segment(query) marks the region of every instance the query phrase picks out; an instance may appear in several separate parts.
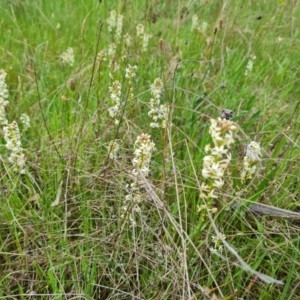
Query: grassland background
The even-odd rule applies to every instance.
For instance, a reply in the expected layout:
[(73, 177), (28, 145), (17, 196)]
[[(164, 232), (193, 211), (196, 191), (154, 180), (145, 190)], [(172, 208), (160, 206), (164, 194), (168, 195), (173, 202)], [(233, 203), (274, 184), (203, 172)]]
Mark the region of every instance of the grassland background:
[[(283, 299), (300, 299), (299, 278), (299, 223), (284, 219), (248, 214), (246, 207), (252, 201), (294, 211), (299, 210), (299, 77), (300, 1), (153, 1), (82, 1), (2, 0), (0, 4), (0, 69), (6, 70), (10, 104), (6, 111), (8, 121), (18, 120), (23, 112), (30, 116), (31, 126), (26, 132), (21, 129), (22, 143), (27, 159), (25, 175), (12, 171), (1, 130), (0, 218), (0, 299)], [(222, 108), (231, 109), (235, 112), (234, 120), (240, 128), (234, 145), (231, 171), (215, 205), (219, 210), (204, 222), (196, 208), (203, 203), (199, 196), (204, 148), (211, 140), (208, 131), (210, 118), (217, 118)], [(156, 146), (150, 166), (151, 174), (148, 180), (165, 208), (157, 207), (146, 190), (134, 227), (128, 219), (122, 217), (122, 204), (127, 193), (136, 137), (142, 133), (149, 133)], [(122, 83), (122, 99), (128, 100), (129, 90), (133, 86), (134, 101), (128, 101), (119, 127), (108, 115), (110, 78), (109, 58), (99, 66), (94, 63), (97, 52), (107, 49), (116, 37), (108, 31), (106, 21), (112, 9), (124, 15), (123, 34), (129, 33), (134, 41), (123, 58), (125, 46), (122, 38), (115, 56), (119, 68), (114, 76)], [(164, 83), (162, 102), (171, 106), (170, 120), (173, 124), (167, 130), (150, 128), (149, 107), (150, 85), (158, 76)], [(252, 269), (282, 281), (284, 285), (267, 283), (238, 266), (237, 258), (225, 248), (221, 258), (208, 249), (213, 246), (212, 236), (216, 235), (213, 224), (226, 236), (226, 240)], [(257, 174), (247, 185), (242, 186), (239, 179), (246, 144), (253, 140), (259, 142), (264, 152)], [(143, 23), (146, 32), (152, 35), (147, 50), (143, 52), (136, 36), (136, 25)], [(114, 161), (110, 160), (107, 148), (109, 142), (116, 139), (121, 143), (120, 157)], [(72, 67), (62, 65), (59, 56), (69, 47), (74, 48), (75, 62)], [(132, 84), (124, 77), (127, 64), (137, 65), (137, 75)], [(205, 32), (191, 30), (193, 14), (198, 16), (200, 25), (207, 21), (208, 26)], [(231, 210), (230, 205), (237, 198), (245, 205), (245, 209)], [(246, 77), (245, 72), (251, 55), (256, 55), (252, 70)]]

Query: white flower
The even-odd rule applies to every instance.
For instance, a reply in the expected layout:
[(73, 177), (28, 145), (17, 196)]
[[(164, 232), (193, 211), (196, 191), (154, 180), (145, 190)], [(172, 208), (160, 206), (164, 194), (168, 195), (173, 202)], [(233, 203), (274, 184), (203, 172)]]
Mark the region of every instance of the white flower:
[(283, 38), (281, 37), (277, 37), (276, 40), (278, 43), (282, 42)]
[(218, 253), (218, 250), (212, 247), (210, 247), (209, 250), (214, 254)]
[(13, 168), (21, 173), (24, 173), (25, 171), (24, 169), (26, 160), (25, 157), (21, 143), (21, 139), (19, 129), (17, 124), (14, 120), (11, 124), (7, 124), (7, 125), (3, 127), (4, 134), (4, 138), (6, 142), (6, 148), (11, 151), (11, 153), (8, 159), (8, 160), (13, 166)]
[(203, 22), (200, 29), (201, 32), (204, 33), (206, 32), (208, 25), (208, 23), (204, 21)]
[(0, 71), (0, 125), (4, 125), (7, 124), (6, 113), (5, 111), (6, 107), (9, 103), (7, 99), (8, 99), (8, 91), (6, 81), (5, 82), (7, 73), (2, 69)]
[(204, 147), (206, 148), (204, 149), (206, 153), (210, 152), (211, 150), (211, 146), (212, 145), (208, 144)]
[(122, 33), (123, 22), (124, 16), (120, 14), (118, 14), (116, 30), (116, 41), (119, 42), (121, 37)]
[(137, 66), (135, 65), (136, 66), (132, 66), (129, 64), (127, 68), (124, 70), (126, 71), (125, 78), (131, 79), (135, 77), (136, 75)]
[(219, 179), (224, 176), (224, 171), (223, 169), (218, 162), (217, 163), (213, 163), (210, 168), (211, 176), (212, 178)]
[(198, 24), (198, 17), (195, 13), (192, 18), (192, 24), (191, 31), (193, 31), (197, 28)]
[(211, 150), (211, 155), (216, 156), (220, 158), (224, 155), (226, 155), (228, 151), (228, 149), (226, 149), (224, 145), (220, 145), (222, 146), (216, 146), (212, 149)]
[(148, 113), (149, 117), (151, 117), (154, 122), (150, 123), (150, 127), (155, 128), (160, 128), (158, 127), (165, 128), (167, 127), (169, 116), (169, 111), (170, 111), (168, 106), (163, 104), (162, 106), (160, 103), (160, 99), (163, 92), (163, 83), (161, 79), (157, 77), (154, 81), (154, 83), (150, 85), (150, 89), (152, 97), (149, 102), (151, 109)]
[[(121, 102), (121, 97), (120, 99), (121, 93), (121, 89), (122, 87), (120, 82), (115, 80), (110, 88), (109, 86), (110, 98), (112, 106), (108, 108), (108, 110), (110, 117), (115, 118), (120, 114)], [(115, 122), (117, 121), (116, 119)]]
[(205, 146), (205, 151), (207, 154), (203, 159), (202, 176), (207, 179), (210, 184), (205, 186), (206, 188), (201, 187), (200, 197), (204, 199), (213, 198), (217, 198), (217, 195), (214, 194), (214, 188), (219, 189), (225, 184), (223, 178), (226, 170), (231, 160), (230, 145), (234, 142), (232, 130), (236, 130), (236, 127), (232, 121), (226, 119), (218, 118), (217, 120), (213, 119), (210, 120), (211, 126), (210, 124), (209, 132), (212, 138), (214, 146), (209, 145), (209, 144)]
[(230, 132), (226, 133), (223, 139), (223, 145), (227, 147), (228, 147), (235, 142), (234, 141), (234, 140), (232, 131), (228, 131)]
[[(125, 204), (124, 207), (129, 208), (130, 206), (132, 215), (133, 217), (135, 213), (141, 213), (141, 208), (138, 204), (143, 201), (143, 194), (142, 192), (143, 186), (140, 174), (147, 177), (150, 171), (149, 166), (152, 154), (152, 152), (155, 148), (155, 144), (151, 140), (151, 136), (147, 134), (140, 134), (137, 138), (134, 144), (134, 157), (132, 161), (134, 168), (131, 172), (131, 177), (133, 181), (129, 186), (127, 184), (126, 189), (128, 193), (125, 197), (125, 201), (133, 202), (129, 206)], [(131, 216), (128, 218), (132, 226), (136, 226), (133, 219)], [(124, 218), (124, 214), (122, 214), (121, 217)]]
[(60, 55), (61, 60), (63, 64), (67, 64), (72, 67), (74, 64), (75, 59), (74, 56), (73, 48), (69, 47), (67, 50)]
[(120, 149), (120, 145), (117, 140), (113, 140), (115, 141), (110, 141), (109, 146), (108, 144), (108, 149), (109, 157), (110, 159), (115, 160), (118, 158), (118, 153)]
[(143, 45), (142, 49), (145, 53), (147, 51), (149, 40), (152, 36), (153, 35), (147, 34), (145, 33), (143, 37)]
[(110, 17), (107, 19), (108, 29), (109, 33), (110, 31), (111, 33), (116, 26), (116, 17), (117, 15), (115, 10), (112, 10), (110, 13)]
[(150, 85), (151, 94), (153, 95), (155, 99), (159, 99), (162, 93), (163, 87), (163, 82), (160, 78), (156, 78), (154, 81), (154, 83)]
[(24, 113), (22, 115), (21, 113), (20, 120), (23, 125), (24, 129), (25, 132), (29, 127), (30, 129), (30, 119), (28, 115)]
[(150, 140), (151, 136), (147, 134), (141, 134), (141, 135), (137, 137), (135, 144), (135, 148), (134, 152), (135, 156), (132, 161), (133, 165), (137, 167), (138, 167), (145, 177), (147, 177), (149, 173), (149, 165), (151, 158), (153, 149), (155, 148), (155, 144)]
[(131, 45), (131, 40), (132, 40), (130, 35), (129, 35), (127, 32), (124, 36), (125, 45), (128, 47)]
[(208, 155), (204, 157), (203, 160), (203, 165), (205, 166), (209, 166), (213, 164), (214, 162), (214, 156), (212, 155)]
[(111, 43), (110, 45), (109, 43), (108, 50), (108, 55), (111, 57), (115, 56), (116, 52), (117, 46), (115, 43)]
[(138, 24), (136, 28), (137, 32), (137, 37), (139, 38), (144, 35), (144, 25), (142, 24)]
[(252, 54), (251, 54), (246, 67), (245, 76), (247, 76), (249, 72), (251, 72), (253, 68), (254, 61), (256, 58), (256, 56)]
[(101, 50), (97, 55), (97, 63), (101, 64), (103, 61), (106, 61), (106, 52), (105, 50)]
[(213, 199), (213, 198), (217, 199), (218, 197), (219, 196), (215, 195), (215, 190), (213, 189), (211, 189), (208, 194), (208, 197)]
[(162, 120), (161, 128), (162, 126), (162, 128), (166, 128), (169, 118), (169, 107), (166, 105), (161, 105), (160, 108), (160, 117)]
[(150, 125), (151, 128), (160, 128), (160, 124), (153, 122), (151, 122)]
[(218, 162), (217, 163), (213, 163), (209, 165), (210, 164), (205, 165), (205, 163), (202, 170), (202, 175), (204, 178), (221, 179), (222, 176), (223, 178), (224, 172), (224, 171), (222, 167), (220, 166)]
[(219, 189), (224, 185), (224, 180), (220, 178), (215, 180), (214, 181), (213, 186)]

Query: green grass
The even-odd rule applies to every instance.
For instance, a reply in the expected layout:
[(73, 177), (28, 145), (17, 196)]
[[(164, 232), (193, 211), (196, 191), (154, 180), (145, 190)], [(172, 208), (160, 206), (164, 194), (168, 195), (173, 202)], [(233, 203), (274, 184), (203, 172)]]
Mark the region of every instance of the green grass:
[[(6, 70), (9, 95), (6, 117), (9, 123), (17, 120), (26, 157), (26, 174), (15, 172), (8, 160), (10, 153), (5, 147), (4, 132), (0, 127), (1, 148), (0, 189), (1, 204), (0, 221), (0, 299), (6, 299), (57, 299), (193, 299), (300, 299), (299, 276), (299, 222), (250, 213), (248, 209), (252, 201), (292, 211), (299, 210), (299, 76), (300, 1), (178, 1), (162, 0), (140, 1), (79, 1), (3, 0), (0, 5), (0, 69)], [(216, 200), (207, 202), (208, 208), (217, 207), (218, 211), (209, 215), (197, 211), (197, 206), (204, 204), (200, 196), (200, 186), (204, 179), (201, 174), (205, 146), (212, 143), (209, 132), (210, 118), (216, 119), (223, 108), (235, 110), (233, 121), (239, 126), (232, 149), (232, 161)], [(149, 175), (138, 190), (141, 199), (138, 212), (132, 202), (124, 206), (124, 200), (134, 179), (132, 175), (135, 139), (142, 133), (148, 133), (156, 146), (151, 158)], [(110, 56), (99, 65), (96, 60), (97, 51), (108, 50), (110, 44), (116, 41), (115, 31), (109, 33), (106, 21), (112, 9), (124, 15), (122, 36), (129, 32), (133, 43), (127, 48), (123, 37), (118, 44), (115, 56), (118, 67), (111, 80)], [(165, 85), (161, 103), (170, 106), (169, 122), (166, 129), (150, 127), (150, 85), (159, 77)], [(261, 145), (263, 154), (254, 178), (243, 185), (240, 176), (246, 146), (252, 139)], [(122, 83), (121, 100), (123, 104), (118, 126), (108, 113), (108, 108), (112, 105), (109, 88), (115, 79)], [(142, 52), (142, 41), (136, 37), (136, 26), (140, 23), (145, 26), (145, 32), (151, 36), (147, 50)], [(218, 231), (225, 235), (227, 243), (219, 255), (210, 251)], [(69, 46), (74, 49), (75, 61), (73, 66), (63, 65), (59, 57)], [(114, 140), (121, 144), (117, 160), (109, 159), (108, 144)], [(192, 17), (197, 14), (200, 27), (204, 21), (208, 23), (206, 32), (191, 31)], [(124, 74), (129, 64), (138, 66), (136, 77), (130, 83)], [(32, 126), (25, 132), (19, 119), (24, 112), (30, 116)], [(252, 71), (244, 76), (251, 53), (256, 56)], [(267, 283), (262, 274), (284, 283)], [(231, 205), (238, 199), (242, 205), (234, 211)], [(237, 261), (243, 258), (244, 268)]]

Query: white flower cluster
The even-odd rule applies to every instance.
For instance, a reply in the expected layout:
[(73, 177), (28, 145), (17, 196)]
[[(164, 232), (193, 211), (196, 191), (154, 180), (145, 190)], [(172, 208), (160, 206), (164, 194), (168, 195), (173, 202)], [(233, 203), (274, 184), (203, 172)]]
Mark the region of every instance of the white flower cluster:
[[(135, 167), (137, 167), (144, 176), (147, 177), (149, 173), (149, 166), (152, 154), (153, 149), (155, 148), (155, 144), (150, 140), (151, 136), (147, 134), (141, 134), (141, 135), (137, 137), (136, 141), (134, 146), (135, 150), (134, 152), (135, 156), (132, 162)], [(134, 170), (133, 172), (134, 174), (138, 171)]]
[[(7, 73), (3, 70), (0, 70), (0, 123), (3, 127), (4, 137), (5, 142), (6, 140), (6, 148), (11, 151), (8, 161), (13, 165), (13, 169), (21, 173), (21, 174), (26, 173), (24, 169), (26, 160), (21, 143), (21, 138), (18, 125), (16, 121), (14, 121), (9, 125), (6, 115), (5, 108), (9, 104), (8, 100), (8, 92), (7, 85), (5, 81)], [(26, 114), (22, 114), (20, 119), (23, 124), (24, 132), (30, 127), (30, 117)]]
[(261, 153), (261, 149), (259, 144), (257, 142), (253, 141), (247, 145), (246, 152), (246, 154), (243, 160), (243, 168), (241, 174), (241, 180), (243, 183), (247, 180), (252, 178), (256, 171), (257, 165), (260, 160)]
[(2, 68), (0, 71), (0, 125), (2, 125), (7, 124), (6, 113), (5, 108), (6, 110), (6, 107), (9, 103), (7, 99), (8, 99), (8, 91), (6, 81), (6, 73)]
[(117, 22), (117, 14), (115, 10), (112, 10), (110, 13), (110, 15), (108, 19), (107, 18), (108, 29), (109, 33), (110, 31), (111, 33), (116, 26)]
[(131, 37), (127, 32), (124, 36), (125, 45), (128, 47), (132, 46), (131, 45), (132, 39)]
[(115, 38), (116, 38), (116, 42), (119, 43), (120, 40), (122, 35), (123, 22), (124, 16), (120, 14), (118, 14), (117, 23), (116, 29), (116, 33)]
[(120, 149), (120, 145), (117, 140), (112, 140), (114, 141), (110, 141), (108, 146), (107, 149), (108, 147), (109, 158), (113, 160), (116, 160), (118, 158), (118, 154)]
[(130, 214), (125, 215), (125, 212), (128, 212), (128, 208), (131, 208), (132, 213), (138, 212), (138, 214), (141, 210), (138, 203), (141, 203), (143, 198), (143, 194), (141, 190), (140, 177), (139, 172), (141, 172), (143, 176), (147, 177), (150, 171), (149, 166), (151, 158), (155, 145), (151, 140), (151, 136), (147, 134), (142, 134), (136, 138), (134, 149), (134, 154), (135, 156), (132, 161), (133, 165), (136, 168), (132, 170), (133, 180), (131, 184), (126, 186), (128, 193), (125, 197), (124, 203), (122, 207), (122, 211), (121, 218), (125, 219), (127, 215), (127, 217), (131, 222), (133, 226), (135, 223), (134, 218)]
[(151, 117), (153, 121), (153, 122), (150, 123), (150, 127), (155, 128), (160, 128), (158, 127), (166, 128), (167, 123), (169, 114), (169, 108), (165, 105), (161, 105), (160, 102), (161, 96), (163, 92), (163, 83), (161, 79), (160, 78), (156, 78), (153, 84), (151, 84), (150, 88), (152, 97), (150, 100), (150, 105), (151, 109), (148, 113), (149, 117)]
[(132, 66), (129, 64), (125, 71), (126, 72), (125, 74), (125, 78), (130, 79), (132, 79), (136, 77), (136, 72), (137, 68), (136, 64), (135, 66)]
[(119, 120), (116, 118), (119, 116), (121, 108), (121, 97), (120, 99), (121, 93), (121, 89), (122, 87), (120, 82), (118, 81), (114, 81), (111, 87), (109, 87), (110, 97), (112, 104), (112, 106), (108, 108), (108, 110), (110, 117), (114, 119), (115, 124), (117, 125), (119, 124)]
[(130, 101), (132, 102), (134, 98), (134, 94), (133, 91), (134, 91), (132, 83), (133, 79), (137, 76), (136, 75), (137, 66), (132, 66), (129, 64), (125, 71), (125, 78), (128, 79), (129, 91), (129, 92), (128, 96)]
[(117, 47), (115, 43), (111, 43), (110, 45), (109, 43), (108, 50), (108, 55), (111, 57), (115, 56)]
[(143, 37), (142, 51), (145, 52), (146, 52), (148, 48), (149, 40), (152, 36), (151, 34), (147, 34), (145, 33)]
[(200, 27), (200, 32), (205, 33), (206, 33), (207, 27), (208, 27), (208, 23), (204, 21)]
[(69, 47), (67, 50), (60, 55), (61, 60), (63, 64), (66, 64), (72, 67), (74, 65), (74, 61), (75, 61), (73, 48)]
[(192, 22), (191, 31), (195, 31), (195, 30), (198, 26), (198, 21), (199, 19), (197, 15), (195, 13), (192, 18)]
[(205, 34), (208, 26), (208, 23), (204, 21), (200, 27), (199, 24), (199, 19), (197, 15), (193, 15), (192, 20), (192, 24), (191, 29), (192, 33), (193, 31), (198, 32)]
[(244, 73), (246, 77), (252, 70), (253, 68), (254, 61), (256, 58), (256, 56), (252, 54), (251, 54), (246, 67), (245, 73)]
[(7, 125), (3, 127), (4, 134), (4, 138), (6, 142), (6, 148), (11, 151), (11, 153), (8, 159), (11, 164), (13, 165), (13, 169), (21, 173), (21, 174), (25, 173), (24, 166), (25, 168), (25, 162), (26, 162), (21, 143), (21, 141), (19, 129), (17, 124), (14, 120), (11, 124), (7, 124)]
[(212, 237), (213, 247), (210, 247), (210, 251), (213, 253), (219, 253), (217, 252), (221, 253), (223, 252), (223, 248), (222, 241), (223, 241), (227, 238), (226, 237), (224, 234), (220, 234), (220, 236), (215, 236), (213, 235)]
[(143, 37), (144, 33), (144, 25), (142, 24), (138, 24), (136, 27), (137, 33), (137, 37), (139, 38)]
[(23, 125), (23, 130), (26, 131), (29, 127), (30, 129), (30, 119), (28, 115), (24, 113), (22, 115), (21, 113), (20, 120)]
[(142, 50), (143, 52), (147, 51), (149, 40), (152, 36), (152, 35), (145, 33), (144, 26), (143, 24), (138, 24), (136, 28), (137, 30), (137, 36), (141, 41)]
[(106, 57), (107, 53), (106, 55), (106, 50), (101, 50), (97, 55), (97, 56), (96, 60), (98, 64), (102, 64), (101, 63), (106, 61)]
[(204, 157), (203, 162), (202, 176), (207, 179), (209, 179), (209, 184), (202, 183), (201, 189), (201, 193), (200, 197), (205, 199), (212, 198), (219, 198), (215, 194), (215, 188), (219, 189), (223, 186), (224, 182), (223, 178), (226, 170), (231, 160), (230, 146), (234, 143), (233, 132), (237, 129), (233, 122), (229, 120), (225, 119), (218, 118), (218, 120), (212, 119), (210, 120), (211, 124), (209, 131), (213, 141), (214, 147), (212, 148), (209, 144), (205, 146), (205, 150), (208, 155)]
[(121, 14), (117, 14), (115, 10), (112, 10), (108, 19), (107, 18), (108, 30), (110, 32), (114, 32), (112, 31), (116, 28), (115, 36), (116, 42), (118, 44), (121, 38), (123, 25), (124, 16)]

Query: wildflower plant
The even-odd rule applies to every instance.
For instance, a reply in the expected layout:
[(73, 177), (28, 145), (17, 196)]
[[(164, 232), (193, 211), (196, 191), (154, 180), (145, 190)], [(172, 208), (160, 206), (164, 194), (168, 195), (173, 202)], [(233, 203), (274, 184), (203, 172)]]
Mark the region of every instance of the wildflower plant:
[(258, 163), (260, 162), (261, 150), (260, 146), (257, 142), (253, 141), (252, 141), (247, 145), (246, 150), (246, 155), (244, 156), (243, 163), (243, 168), (241, 174), (241, 179), (242, 183), (244, 183), (248, 180), (253, 178), (253, 176), (256, 172)]
[(108, 109), (109, 115), (114, 121), (115, 125), (118, 125), (120, 120), (119, 120), (121, 112), (121, 92), (122, 86), (120, 82), (116, 80), (116, 81), (113, 82), (111, 87), (109, 87), (109, 89), (111, 105)]
[(117, 43), (119, 43), (121, 39), (122, 34), (123, 22), (124, 16), (120, 14), (118, 14), (117, 23), (116, 29), (116, 33), (115, 38)]
[(161, 79), (160, 78), (156, 78), (153, 84), (151, 84), (150, 89), (152, 97), (150, 100), (150, 106), (151, 108), (148, 114), (152, 121), (150, 124), (150, 127), (155, 128), (166, 128), (166, 125), (168, 121), (169, 109), (167, 105), (162, 105), (160, 104), (161, 98), (163, 91), (163, 83)]
[(191, 30), (193, 32), (205, 34), (207, 30), (208, 24), (207, 22), (203, 21), (203, 22), (200, 26), (199, 23), (199, 19), (197, 15), (195, 15), (197, 14), (193, 15), (192, 19), (192, 23)]
[[(128, 193), (125, 197), (124, 206), (123, 204), (122, 210), (123, 212), (128, 210), (130, 206), (134, 212), (140, 212), (140, 208), (139, 204), (142, 202), (143, 196), (142, 180), (141, 176), (148, 177), (150, 170), (150, 163), (152, 155), (153, 150), (155, 149), (155, 145), (151, 139), (151, 136), (147, 134), (142, 134), (137, 137), (134, 146), (134, 157), (132, 161), (133, 169), (131, 172), (131, 183), (127, 185), (127, 189)], [(125, 219), (125, 214), (122, 214), (121, 217)], [(135, 218), (129, 217), (132, 222)]]
[(13, 165), (13, 170), (21, 173), (21, 174), (25, 173), (25, 164), (26, 160), (25, 157), (21, 143), (21, 138), (18, 125), (15, 120), (11, 124), (7, 124), (7, 125), (3, 127), (4, 134), (4, 138), (6, 142), (6, 148), (11, 151), (8, 161)]
[[(21, 174), (25, 173), (25, 164), (26, 160), (21, 143), (21, 137), (18, 125), (16, 121), (14, 121), (9, 125), (6, 115), (6, 110), (5, 112), (6, 107), (9, 103), (8, 98), (8, 92), (7, 85), (5, 81), (7, 73), (3, 70), (0, 70), (0, 123), (3, 127), (4, 137), (6, 143), (6, 147), (10, 152), (10, 156), (9, 154), (8, 161), (13, 165), (13, 170), (21, 173)], [(30, 120), (27, 114), (22, 114), (20, 119), (23, 124), (24, 131), (30, 127)]]
[(137, 66), (136, 65), (132, 66), (129, 64), (125, 71), (125, 77), (128, 81), (129, 89), (129, 101), (132, 102), (134, 97), (133, 90), (133, 80), (135, 79), (136, 75)]
[(0, 71), (0, 125), (2, 125), (7, 124), (6, 113), (6, 107), (9, 103), (8, 98), (8, 91), (6, 81), (6, 76), (7, 76), (6, 72), (2, 69)]
[(225, 240), (226, 240), (226, 236), (224, 234), (220, 234), (219, 236), (212, 235), (212, 239), (213, 245), (214, 246), (210, 247), (210, 251), (213, 253), (219, 252), (220, 253), (224, 252), (223, 251), (223, 246), (222, 241)]
[(256, 56), (253, 54), (251, 54), (248, 61), (245, 72), (245, 74), (244, 72), (245, 76), (248, 76), (249, 73), (251, 73), (253, 68), (254, 62), (256, 60)]
[(110, 141), (108, 147), (107, 146), (109, 157), (111, 160), (115, 160), (119, 157), (118, 156), (120, 149), (120, 145), (118, 140), (112, 140), (114, 141)]
[(130, 34), (129, 36), (129, 33), (127, 33), (124, 35), (124, 39), (125, 45), (126, 47), (130, 47), (132, 42), (132, 38)]
[(117, 44), (120, 42), (122, 34), (123, 24), (124, 16), (121, 14), (116, 14), (118, 13), (114, 10), (112, 10), (111, 12), (110, 10), (110, 15), (108, 19), (107, 20), (108, 28), (108, 32), (113, 33), (114, 33), (115, 30), (115, 40)]
[(23, 131), (27, 131), (30, 127), (30, 118), (27, 114), (23, 113), (22, 115), (21, 113), (20, 120), (23, 125)]
[(143, 50), (141, 51), (146, 52), (148, 48), (149, 39), (153, 36), (152, 35), (145, 32), (145, 28), (143, 24), (139, 23), (136, 27), (137, 35), (137, 37), (139, 41), (139, 47)]
[[(200, 198), (206, 201), (207, 204), (211, 204), (212, 199), (218, 199), (217, 190), (221, 189), (224, 184), (224, 178), (225, 172), (228, 168), (231, 158), (230, 148), (234, 142), (233, 132), (237, 129), (236, 125), (230, 120), (219, 118), (216, 120), (214, 119), (210, 119), (211, 126), (210, 124), (209, 132), (212, 138), (213, 147), (209, 144), (205, 146), (205, 151), (207, 154), (203, 160), (203, 164), (202, 175), (205, 180), (201, 186)], [(203, 206), (199, 206), (198, 209), (200, 211)]]
[(144, 25), (140, 23), (136, 26), (137, 37), (139, 38), (143, 38), (144, 32)]
[(199, 19), (197, 15), (195, 13), (192, 18), (192, 23), (191, 30), (192, 32), (196, 30), (198, 26), (198, 21)]
[(137, 137), (137, 138), (134, 145), (134, 154), (135, 156), (132, 162), (132, 163), (135, 168), (133, 171), (134, 174), (137, 174), (137, 169), (139, 169), (142, 174), (146, 177), (148, 177), (150, 170), (149, 171), (149, 166), (151, 159), (152, 153), (155, 147), (155, 145), (151, 140), (151, 136), (147, 134), (142, 134)]
[(146, 52), (148, 48), (149, 40), (152, 36), (151, 34), (147, 34), (145, 33), (143, 37), (142, 50), (144, 52)]
[(111, 10), (113, 11), (110, 11), (110, 15), (108, 19), (107, 18), (108, 30), (110, 32), (112, 32), (117, 25), (117, 14), (115, 10)]
[(102, 63), (104, 63), (107, 59), (107, 55), (106, 50), (104, 50), (100, 51), (97, 55), (96, 62), (97, 62), (97, 66), (100, 67)]
[(60, 55), (60, 58), (64, 66), (65, 65), (69, 65), (71, 67), (74, 65), (75, 59), (73, 48), (69, 47), (67, 50)]
[(117, 45), (115, 43), (111, 43), (108, 48), (108, 55), (111, 57), (115, 57), (116, 53)]

